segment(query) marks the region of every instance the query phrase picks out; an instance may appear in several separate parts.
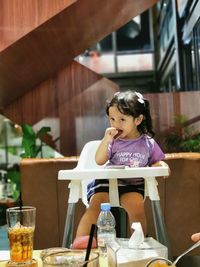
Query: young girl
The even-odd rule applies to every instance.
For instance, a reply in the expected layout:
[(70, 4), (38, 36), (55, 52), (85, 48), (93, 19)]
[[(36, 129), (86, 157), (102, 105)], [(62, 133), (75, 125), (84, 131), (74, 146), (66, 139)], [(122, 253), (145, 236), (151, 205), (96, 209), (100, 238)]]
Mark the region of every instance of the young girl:
[[(154, 134), (152, 127), (152, 123), (149, 106), (149, 103), (140, 93), (132, 91), (128, 91), (124, 92), (119, 92), (115, 94), (112, 100), (107, 102), (106, 112), (110, 122), (110, 127), (106, 129), (105, 134), (97, 150), (95, 158), (97, 164), (102, 165), (106, 163), (109, 165), (124, 165), (133, 167), (156, 166), (160, 166), (166, 164), (161, 161), (165, 158), (164, 154), (153, 138)], [(143, 228), (144, 234), (146, 234), (147, 229), (144, 207), (144, 179), (139, 177), (136, 179), (118, 179), (118, 186), (121, 206), (125, 209), (128, 214), (130, 225), (134, 222), (140, 222)], [(100, 211), (100, 204), (104, 202), (109, 202), (109, 184), (108, 180), (94, 180), (88, 187), (88, 194), (89, 206), (81, 220), (78, 227), (74, 247), (80, 238), (79, 237), (88, 235), (90, 230), (91, 224), (95, 224)]]

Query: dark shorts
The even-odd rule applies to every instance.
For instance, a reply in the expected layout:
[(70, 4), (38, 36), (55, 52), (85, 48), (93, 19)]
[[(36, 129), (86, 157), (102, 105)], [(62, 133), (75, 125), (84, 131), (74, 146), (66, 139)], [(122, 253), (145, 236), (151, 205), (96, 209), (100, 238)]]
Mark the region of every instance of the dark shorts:
[[(98, 180), (97, 178), (97, 180), (93, 180), (87, 187), (87, 198), (89, 203), (90, 198), (96, 193), (101, 192), (108, 192), (109, 194), (109, 180), (105, 179)], [(139, 184), (133, 185), (132, 184), (126, 185), (119, 185), (118, 188), (119, 193), (119, 197), (125, 193), (134, 192), (140, 193), (143, 197), (144, 199), (144, 182)]]

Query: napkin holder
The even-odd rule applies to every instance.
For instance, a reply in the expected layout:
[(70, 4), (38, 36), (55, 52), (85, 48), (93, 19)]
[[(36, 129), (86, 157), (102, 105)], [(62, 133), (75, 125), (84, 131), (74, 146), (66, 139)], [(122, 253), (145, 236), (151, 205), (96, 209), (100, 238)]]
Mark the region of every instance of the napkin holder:
[(109, 266), (112, 267), (132, 267), (130, 266), (139, 267), (144, 267), (147, 262), (151, 259), (155, 257), (161, 257), (168, 258), (168, 251), (167, 247), (163, 245), (156, 240), (151, 237), (147, 237), (149, 238), (145, 238), (143, 243), (139, 246), (134, 248), (130, 248), (129, 245), (129, 239), (121, 238), (117, 238), (116, 241), (109, 243), (108, 248), (108, 258)]

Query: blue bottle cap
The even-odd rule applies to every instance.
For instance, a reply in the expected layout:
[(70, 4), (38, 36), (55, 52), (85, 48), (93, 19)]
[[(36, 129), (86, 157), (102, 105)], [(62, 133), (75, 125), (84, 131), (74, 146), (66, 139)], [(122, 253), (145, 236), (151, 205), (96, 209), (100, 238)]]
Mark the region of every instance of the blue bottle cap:
[(110, 203), (101, 203), (101, 211), (110, 211), (111, 207)]

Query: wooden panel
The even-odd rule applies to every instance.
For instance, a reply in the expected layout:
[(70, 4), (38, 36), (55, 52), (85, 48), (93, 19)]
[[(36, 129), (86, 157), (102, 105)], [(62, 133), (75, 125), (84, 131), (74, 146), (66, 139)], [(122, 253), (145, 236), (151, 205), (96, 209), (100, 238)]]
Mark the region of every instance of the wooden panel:
[(98, 0), (86, 0), (82, 1), (78, 1), (66, 8), (58, 14), (29, 33), (0, 53), (0, 106), (2, 109), (10, 103), (53, 75), (59, 70), (71, 62), (78, 55), (93, 44), (104, 37), (125, 24), (135, 16), (147, 9), (154, 4), (157, 0), (141, 0), (139, 6), (137, 1), (129, 0), (102, 1)]
[[(60, 131), (60, 150), (63, 155), (74, 155), (80, 152), (80, 150), (86, 141), (101, 138), (105, 127), (105, 120), (106, 122), (104, 107), (107, 99), (115, 92), (119, 90), (118, 86), (112, 82), (95, 73), (74, 61), (73, 63), (59, 72), (53, 77), (47, 81), (41, 84), (33, 90), (29, 92), (23, 97), (19, 99), (5, 109), (4, 115), (19, 124), (26, 123), (33, 125), (46, 118), (53, 118), (58, 120), (60, 125), (59, 133)], [(96, 119), (101, 123), (98, 126), (94, 125), (96, 131), (92, 131), (87, 128), (88, 122), (93, 119), (96, 123)], [(76, 131), (76, 127), (80, 131), (80, 135)], [(78, 126), (76, 125), (78, 120)]]
[[(59, 170), (67, 168), (71, 169), (78, 165), (76, 161), (65, 158), (57, 159), (23, 159), (20, 164), (22, 199), (24, 205), (31, 205), (37, 208), (36, 224), (34, 246), (35, 249), (42, 249), (50, 247), (59, 247), (62, 243), (65, 221), (66, 216), (68, 195), (69, 194), (68, 185), (69, 181), (58, 181), (57, 176)], [(76, 207), (77, 210), (74, 222), (74, 234), (81, 217), (85, 209), (85, 207), (80, 200)], [(38, 190), (38, 186), (41, 188)]]
[(1, 16), (0, 19), (0, 52), (34, 29), (38, 26), (46, 21), (50, 18), (58, 13), (62, 10), (77, 0), (22, 0), (1, 0), (0, 3)]
[[(74, 155), (74, 147), (77, 154), (79, 154), (82, 149), (83, 145), (87, 142), (91, 140), (101, 139), (104, 133), (106, 123), (107, 119), (105, 116), (105, 111), (104, 107), (107, 99), (111, 97), (118, 89), (117, 85), (110, 82), (107, 79), (103, 78), (89, 87), (80, 94), (76, 94), (69, 102), (65, 102), (65, 104), (61, 105), (59, 109), (61, 130), (61, 151), (65, 156), (66, 152), (68, 156)], [(68, 115), (66, 118), (66, 113)]]
[[(167, 93), (145, 94), (145, 96), (150, 102), (152, 119), (155, 133), (156, 133), (155, 138), (159, 143), (164, 150), (164, 143), (165, 137), (168, 131), (174, 127), (175, 120), (175, 116), (180, 115), (184, 116), (188, 119), (191, 119), (195, 117), (200, 114), (200, 91), (194, 92), (187, 92)], [(198, 122), (193, 125), (200, 132), (200, 122)]]
[[(199, 232), (200, 212), (200, 181), (199, 177), (200, 167), (200, 163), (199, 159), (190, 158), (184, 159), (179, 158), (174, 160), (173, 158), (167, 161), (170, 167), (171, 171), (171, 175), (166, 180), (166, 194), (165, 217), (166, 227), (167, 227), (170, 239), (172, 251), (174, 256), (180, 255), (186, 248), (190, 247), (193, 243), (190, 237), (194, 232)], [(199, 255), (200, 249), (196, 249), (189, 254), (191, 255)]]

